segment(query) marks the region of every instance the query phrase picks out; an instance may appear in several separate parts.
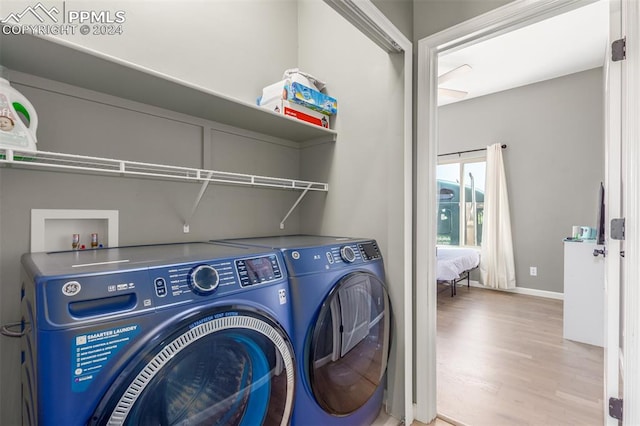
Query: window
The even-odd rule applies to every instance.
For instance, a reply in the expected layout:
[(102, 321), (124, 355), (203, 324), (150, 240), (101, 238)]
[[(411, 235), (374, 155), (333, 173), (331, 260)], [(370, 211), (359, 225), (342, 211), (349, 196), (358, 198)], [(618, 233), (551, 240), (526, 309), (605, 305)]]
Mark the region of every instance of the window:
[[(443, 245), (481, 246), (484, 200), (486, 160), (476, 158), (464, 160), (459, 160), (455, 162), (443, 162), (437, 166), (438, 201), (437, 243)], [(461, 185), (464, 190), (460, 191)]]

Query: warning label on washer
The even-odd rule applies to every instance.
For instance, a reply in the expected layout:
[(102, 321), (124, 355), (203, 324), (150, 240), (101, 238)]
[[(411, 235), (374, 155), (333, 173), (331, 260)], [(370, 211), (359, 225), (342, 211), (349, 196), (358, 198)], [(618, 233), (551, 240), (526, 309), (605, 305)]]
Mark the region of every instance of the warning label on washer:
[(118, 353), (139, 331), (139, 325), (134, 324), (125, 326), (102, 330), (98, 330), (76, 336), (72, 344), (72, 390), (75, 392), (82, 392), (86, 390), (89, 385), (108, 361)]

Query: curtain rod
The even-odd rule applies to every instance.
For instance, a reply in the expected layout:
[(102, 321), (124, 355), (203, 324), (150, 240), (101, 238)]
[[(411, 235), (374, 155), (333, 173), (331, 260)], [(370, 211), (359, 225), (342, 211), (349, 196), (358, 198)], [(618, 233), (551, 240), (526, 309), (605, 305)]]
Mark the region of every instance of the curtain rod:
[[(443, 154), (438, 154), (438, 158), (439, 156), (456, 155), (454, 154), (460, 155), (464, 153), (477, 152), (486, 150), (486, 148), (481, 148), (483, 149), (466, 150), (464, 151), (454, 152)], [(501, 147), (502, 149), (506, 149), (507, 147), (507, 145), (506, 144), (502, 144)]]

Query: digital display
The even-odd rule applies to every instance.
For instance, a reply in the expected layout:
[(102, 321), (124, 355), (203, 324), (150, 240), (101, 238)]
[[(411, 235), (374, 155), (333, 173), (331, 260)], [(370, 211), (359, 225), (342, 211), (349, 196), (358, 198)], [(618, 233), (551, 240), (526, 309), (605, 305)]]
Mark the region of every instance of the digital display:
[(272, 265), (269, 258), (263, 257), (262, 258), (250, 259), (245, 260), (248, 275), (251, 282), (260, 282), (268, 280), (272, 280), (274, 277), (274, 273)]
[(367, 243), (365, 244), (361, 244), (360, 246), (367, 260), (375, 259), (379, 257), (380, 255), (378, 250), (376, 246), (372, 243)]
[(282, 274), (276, 257), (272, 255), (249, 259), (236, 260), (236, 266), (240, 280), (240, 282), (243, 287), (277, 280), (282, 278)]

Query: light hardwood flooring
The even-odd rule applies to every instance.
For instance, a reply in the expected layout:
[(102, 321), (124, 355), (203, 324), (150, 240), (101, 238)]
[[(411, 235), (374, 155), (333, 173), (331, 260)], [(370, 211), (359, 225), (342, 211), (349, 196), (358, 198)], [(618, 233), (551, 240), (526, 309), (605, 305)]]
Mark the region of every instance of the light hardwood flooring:
[(458, 288), (456, 297), (450, 297), (448, 290), (438, 294), (437, 339), (437, 401), (438, 413), (455, 423), (471, 426), (552, 425), (603, 425), (603, 349), (563, 339), (563, 301), (463, 286)]

